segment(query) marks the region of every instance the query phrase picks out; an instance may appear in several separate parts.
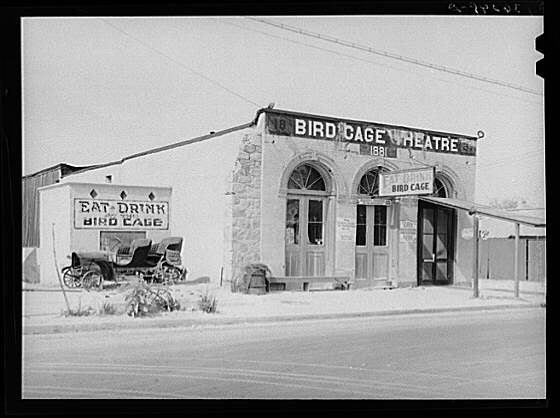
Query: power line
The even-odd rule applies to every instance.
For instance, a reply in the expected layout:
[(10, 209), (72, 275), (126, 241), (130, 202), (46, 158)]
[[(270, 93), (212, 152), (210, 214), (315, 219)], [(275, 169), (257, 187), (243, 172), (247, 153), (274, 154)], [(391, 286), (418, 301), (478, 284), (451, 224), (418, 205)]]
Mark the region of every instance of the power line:
[[(477, 165), (477, 168), (483, 169), (485, 170), (511, 166), (516, 165), (525, 165), (528, 163), (532, 163), (530, 164), (534, 165), (535, 160), (531, 159), (522, 159), (518, 161), (516, 159), (515, 161), (509, 160), (499, 162), (499, 163), (487, 165)], [(532, 157), (535, 158), (537, 157)], [(544, 165), (544, 160), (543, 163)]]
[[(516, 159), (523, 158), (526, 160), (531, 160), (535, 159), (539, 156), (544, 161), (544, 155), (543, 151), (535, 150), (536, 151), (531, 151), (523, 153), (520, 153), (514, 156)], [(512, 162), (513, 157), (504, 157), (506, 158), (493, 159), (492, 161), (485, 163), (477, 163), (477, 167), (491, 167), (499, 164), (505, 162), (509, 163)]]
[(310, 37), (312, 37), (333, 43), (379, 55), (409, 63), (464, 77), (465, 77), (514, 89), (543, 97), (543, 93), (528, 88), (523, 86), (516, 85), (499, 80), (493, 79), (444, 66), (434, 64), (381, 50), (376, 49), (315, 32), (307, 31), (300, 28), (278, 23), (271, 22), (264, 19), (247, 17), (249, 19), (285, 30), (293, 32)]
[(336, 55), (349, 58), (355, 60), (373, 64), (379, 66), (393, 69), (397, 71), (408, 73), (419, 77), (426, 78), (426, 77), (449, 84), (453, 84), (475, 90), (482, 91), (499, 96), (506, 97), (523, 102), (542, 106), (543, 103), (530, 100), (526, 100), (516, 96), (500, 93), (490, 90), (452, 81), (429, 75), (422, 75), (415, 71), (408, 69), (404, 69), (358, 57), (333, 50), (302, 42), (258, 30), (240, 26), (233, 23), (220, 20), (221, 23), (236, 27), (240, 29), (262, 34), (274, 38), (283, 40), (292, 43), (327, 52)]
[(530, 207), (528, 208), (522, 208), (506, 209), (509, 211), (517, 211), (534, 210), (546, 210), (546, 208), (542, 207)]
[[(481, 170), (487, 171), (491, 169), (504, 168), (513, 167), (514, 165), (512, 162), (502, 162), (504, 163), (497, 164), (491, 167), (482, 167)], [(515, 167), (516, 166), (526, 165), (529, 161), (524, 160), (519, 162), (515, 162)]]
[(257, 103), (240, 94), (218, 82), (205, 75), (186, 66), (186, 65), (153, 47), (140, 39), (132, 35), (118, 27), (109, 22), (104, 19), (99, 19), (116, 30), (121, 33), (143, 45), (143, 46), (164, 57), (183, 68), (216, 85), (233, 95), (255, 106), (259, 107), (261, 106)]

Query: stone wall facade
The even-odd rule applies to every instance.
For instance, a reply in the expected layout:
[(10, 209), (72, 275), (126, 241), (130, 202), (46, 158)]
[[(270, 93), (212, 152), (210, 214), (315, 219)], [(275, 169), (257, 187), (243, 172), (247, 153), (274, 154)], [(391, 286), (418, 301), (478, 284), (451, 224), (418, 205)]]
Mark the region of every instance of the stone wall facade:
[(245, 134), (242, 140), (232, 175), (231, 182), (231, 215), (232, 219), (230, 236), (228, 237), (231, 241), (231, 279), (235, 281), (243, 272), (243, 267), (248, 264), (260, 261), (261, 221), (261, 186), (262, 146), (261, 135), (253, 134)]

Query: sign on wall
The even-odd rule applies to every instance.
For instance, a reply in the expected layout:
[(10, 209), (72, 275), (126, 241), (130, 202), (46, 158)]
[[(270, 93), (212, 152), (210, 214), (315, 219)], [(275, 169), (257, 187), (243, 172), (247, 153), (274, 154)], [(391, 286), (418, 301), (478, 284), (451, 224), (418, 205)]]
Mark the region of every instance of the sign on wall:
[(417, 221), (410, 219), (401, 219), (399, 224), (400, 242), (407, 242), (412, 243), (416, 242), (417, 230)]
[(432, 194), (435, 172), (435, 168), (429, 167), (420, 169), (386, 172), (379, 173), (379, 196), (398, 196), (417, 195)]
[(147, 230), (164, 230), (168, 229), (169, 217), (169, 206), (167, 201), (128, 201), (89, 199), (74, 199), (74, 227), (78, 229), (114, 229)]
[(356, 228), (356, 224), (351, 218), (337, 217), (336, 232), (337, 241), (355, 241)]
[(337, 140), (360, 144), (360, 153), (369, 155), (393, 158), (397, 158), (397, 148), (402, 148), (432, 152), (446, 153), (476, 156), (476, 143), (474, 137), (468, 137), (400, 127), (365, 122), (353, 121), (280, 113), (267, 112), (266, 124), (269, 134), (329, 140)]
[(405, 231), (400, 231), (400, 241), (404, 243), (415, 243), (416, 241), (416, 236), (417, 236), (416, 232), (411, 232), (407, 230), (403, 230)]

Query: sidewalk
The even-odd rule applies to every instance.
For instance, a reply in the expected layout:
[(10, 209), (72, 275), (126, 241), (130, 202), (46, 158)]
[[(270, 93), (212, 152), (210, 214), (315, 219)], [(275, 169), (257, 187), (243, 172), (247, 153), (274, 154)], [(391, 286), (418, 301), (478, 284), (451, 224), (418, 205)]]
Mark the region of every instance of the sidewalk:
[[(102, 292), (77, 290), (66, 292), (71, 308), (90, 306), (96, 313), (104, 303), (111, 303), (120, 313), (112, 315), (95, 314), (81, 317), (66, 317), (61, 314), (67, 308), (61, 290), (29, 285), (23, 293), (23, 333), (29, 334), (140, 328), (188, 327), (207, 325), (220, 325), (308, 319), (333, 318), (472, 310), (538, 307), (545, 303), (546, 288), (542, 283), (520, 282), (520, 299), (513, 298), (513, 281), (480, 280), (480, 298), (473, 298), (472, 289), (454, 286), (442, 287), (417, 287), (386, 290), (379, 289), (371, 290), (296, 292), (275, 292), (264, 295), (251, 295), (231, 293), (228, 288), (221, 288), (206, 284), (184, 284), (172, 286), (172, 291), (181, 304), (181, 310), (146, 318), (133, 318), (124, 314), (124, 289), (106, 290)], [(207, 314), (198, 310), (197, 302), (204, 293), (217, 297), (217, 314)]]

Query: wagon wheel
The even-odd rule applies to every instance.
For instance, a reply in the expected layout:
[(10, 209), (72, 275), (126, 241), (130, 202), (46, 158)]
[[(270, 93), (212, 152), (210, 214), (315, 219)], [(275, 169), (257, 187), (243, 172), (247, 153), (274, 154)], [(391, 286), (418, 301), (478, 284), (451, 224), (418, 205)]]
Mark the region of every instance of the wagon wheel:
[(82, 281), (82, 287), (88, 291), (93, 288), (100, 290), (103, 288), (103, 276), (100, 270), (95, 269), (89, 271), (83, 276)]
[(81, 287), (81, 269), (76, 269), (71, 266), (67, 266), (62, 269), (63, 277), (63, 282), (67, 287), (72, 288)]

